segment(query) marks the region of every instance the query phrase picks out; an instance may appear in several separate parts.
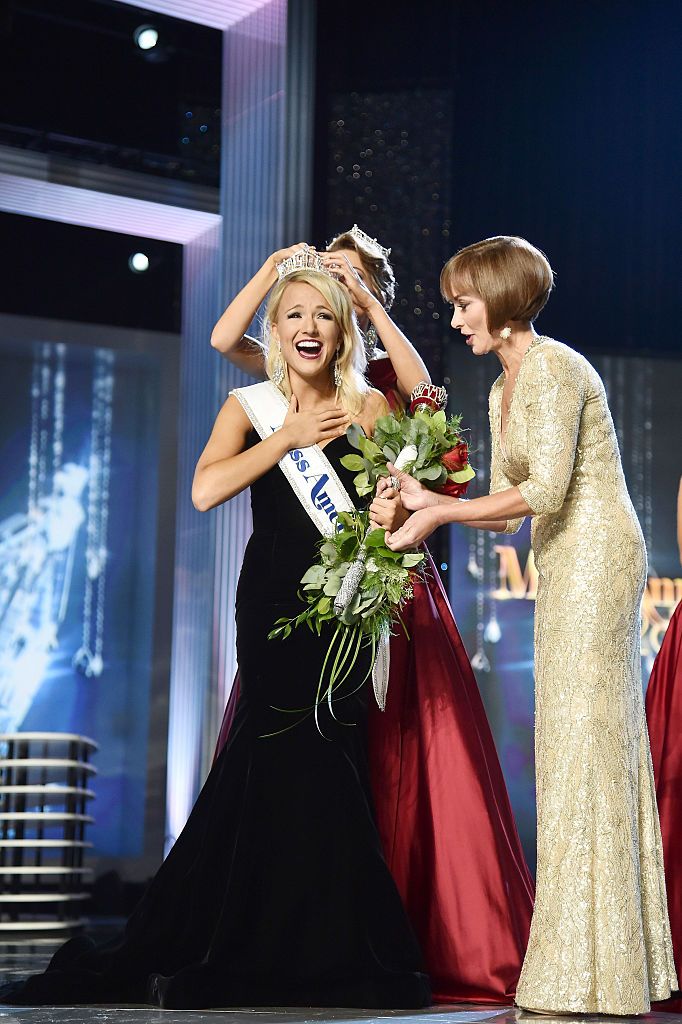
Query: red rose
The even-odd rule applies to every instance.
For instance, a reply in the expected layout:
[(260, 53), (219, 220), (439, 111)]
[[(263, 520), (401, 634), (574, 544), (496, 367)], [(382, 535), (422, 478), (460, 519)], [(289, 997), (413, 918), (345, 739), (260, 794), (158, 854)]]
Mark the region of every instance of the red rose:
[(449, 473), (462, 471), (468, 465), (468, 447), (465, 442), (461, 442), (442, 456), (441, 461)]
[(452, 480), (448, 479), (445, 484), (437, 488), (437, 492), (453, 497), (460, 497), (465, 494), (469, 485), (469, 481), (462, 483), (458, 483)]

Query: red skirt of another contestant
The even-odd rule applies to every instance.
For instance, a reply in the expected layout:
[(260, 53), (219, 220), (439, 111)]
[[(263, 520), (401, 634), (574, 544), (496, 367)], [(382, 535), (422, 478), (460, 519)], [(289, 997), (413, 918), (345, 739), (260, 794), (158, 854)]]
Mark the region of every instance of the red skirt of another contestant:
[[(646, 696), (646, 710), (662, 836), (667, 893), (675, 962), (679, 978), (682, 970), (682, 848), (679, 841), (682, 830), (682, 745), (680, 738), (682, 727), (682, 602), (674, 611), (652, 670)], [(657, 1004), (657, 1008), (669, 1012), (682, 1012), (682, 998)]]
[[(369, 717), (368, 752), (377, 819), (385, 856), (420, 942), (435, 1002), (479, 1001), (506, 1002), (514, 995), (528, 939), (534, 889), (517, 832), (500, 764), (478, 687), (437, 570), (429, 555), (426, 580), (417, 584), (406, 618), (410, 642), (402, 632), (392, 638), (389, 696), (384, 714), (375, 707)], [(384, 394), (392, 411), (402, 408), (396, 373), (389, 358), (377, 358), (368, 363), (369, 381)]]
[(533, 903), (533, 885), (520, 844), (504, 780), (478, 687), (438, 574), (429, 555), (426, 580), (419, 582), (405, 618), (409, 640), (402, 631), (392, 638), (390, 677), (386, 711), (374, 707), (369, 718), (369, 764), (378, 825), (387, 862), (421, 945), (435, 1003), (464, 1001), (509, 1002), (514, 995), (527, 942)]

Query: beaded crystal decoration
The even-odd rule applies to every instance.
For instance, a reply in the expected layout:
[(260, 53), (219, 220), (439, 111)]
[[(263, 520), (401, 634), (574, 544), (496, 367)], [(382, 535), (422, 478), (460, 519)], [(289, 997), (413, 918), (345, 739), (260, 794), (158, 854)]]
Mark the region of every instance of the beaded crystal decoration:
[(364, 331), (363, 338), (366, 356), (368, 361), (370, 361), (376, 358), (379, 340), (378, 334), (374, 325), (370, 323), (365, 333)]
[(306, 246), (298, 250), (290, 256), (280, 262), (276, 265), (278, 278), (280, 281), (284, 278), (298, 271), (309, 270), (321, 273), (331, 277), (334, 277), (323, 264), (321, 257), (316, 251)]
[(278, 353), (276, 361), (272, 371), (271, 379), (276, 387), (280, 387), (284, 380), (285, 376), (285, 366), (283, 358), (281, 354), (281, 347), (278, 343)]
[(99, 677), (105, 668), (103, 656), (104, 620), (108, 560), (109, 554), (107, 544), (110, 495), (114, 379), (114, 353), (106, 349), (96, 349), (95, 354), (92, 393), (91, 439), (88, 474), (88, 502), (86, 528), (85, 577), (82, 644), (73, 657), (73, 666), (88, 678)]
[(376, 238), (373, 238), (366, 233), (355, 223), (352, 229), (348, 232), (369, 254), (382, 258), (388, 258), (392, 250), (381, 245)]
[(364, 544), (359, 547), (355, 560), (350, 565), (342, 581), (334, 601), (334, 611), (337, 616), (341, 615), (349, 605), (365, 575), (365, 565), (368, 555), (368, 551)]

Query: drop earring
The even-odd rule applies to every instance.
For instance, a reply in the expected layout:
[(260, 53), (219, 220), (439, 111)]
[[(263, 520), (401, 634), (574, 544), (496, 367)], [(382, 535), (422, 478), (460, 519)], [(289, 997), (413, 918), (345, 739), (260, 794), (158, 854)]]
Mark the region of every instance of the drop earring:
[(285, 365), (281, 353), (281, 346), (278, 340), (278, 353), (273, 368), (271, 378), (272, 382), (278, 387), (280, 387), (284, 380), (285, 376)]
[(370, 361), (376, 357), (376, 352), (379, 339), (376, 329), (372, 323), (370, 323), (367, 330), (364, 335), (365, 347), (367, 359)]
[(505, 326), (500, 332), (500, 337), (504, 340), (508, 340), (512, 332), (510, 326)]
[(338, 390), (341, 386), (343, 381), (343, 376), (340, 368), (338, 362), (338, 355), (334, 362), (333, 375), (333, 379), (334, 385)]

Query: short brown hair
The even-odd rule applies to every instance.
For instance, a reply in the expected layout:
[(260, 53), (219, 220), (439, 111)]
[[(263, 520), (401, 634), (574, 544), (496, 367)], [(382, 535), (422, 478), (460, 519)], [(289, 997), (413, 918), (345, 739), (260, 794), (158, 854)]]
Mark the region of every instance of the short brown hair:
[(346, 231), (334, 237), (327, 247), (327, 251), (331, 252), (345, 249), (354, 251), (358, 254), (370, 280), (371, 289), (380, 301), (386, 310), (390, 309), (395, 298), (396, 282), (393, 269), (387, 257), (370, 252), (358, 242), (352, 233)]
[(443, 268), (440, 281), (442, 295), (449, 299), (471, 290), (485, 302), (489, 330), (498, 330), (510, 321), (533, 322), (545, 305), (554, 284), (554, 274), (547, 258), (541, 251), (524, 239), (516, 236), (495, 236), (465, 247), (450, 258)]

